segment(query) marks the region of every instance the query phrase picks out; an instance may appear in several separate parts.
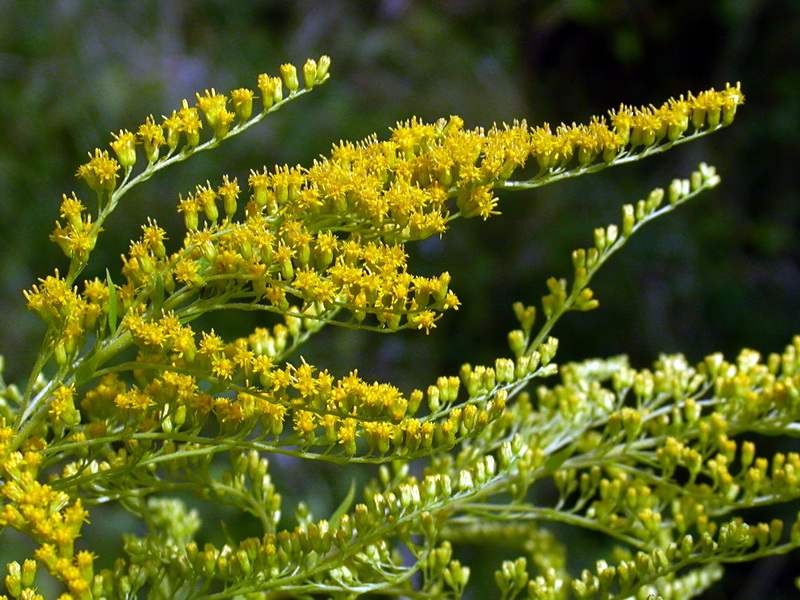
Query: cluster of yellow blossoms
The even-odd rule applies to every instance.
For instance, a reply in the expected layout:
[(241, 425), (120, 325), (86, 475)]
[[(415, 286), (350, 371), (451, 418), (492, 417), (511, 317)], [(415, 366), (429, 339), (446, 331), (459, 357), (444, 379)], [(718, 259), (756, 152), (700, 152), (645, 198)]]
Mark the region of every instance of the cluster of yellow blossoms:
[[(431, 329), (442, 310), (458, 307), (458, 300), (448, 289), (449, 277), (423, 278), (408, 274), (402, 243), (443, 233), (452, 217), (487, 217), (497, 212), (493, 189), (516, 185), (507, 179), (533, 155), (541, 171), (522, 185), (536, 186), (558, 176), (612, 163), (679, 141), (691, 124), (698, 132), (729, 124), (743, 98), (738, 87), (727, 86), (721, 93), (713, 90), (667, 102), (660, 107), (622, 108), (610, 114), (610, 124), (596, 117), (589, 125), (529, 128), (524, 122), (500, 128), (465, 130), (458, 116), (429, 125), (415, 119), (397, 126), (387, 142), (372, 137), (358, 144), (344, 143), (335, 146), (329, 158), (317, 161), (309, 169), (283, 167), (251, 173), (248, 182), (251, 192), (243, 221), (234, 220), (241, 202), (239, 182), (225, 178), (220, 186), (202, 185), (178, 203), (188, 231), (182, 250), (168, 256), (164, 246), (165, 232), (152, 222), (124, 259), (123, 273), (129, 283), (116, 291), (121, 315), (135, 306), (142, 312), (141, 292), (152, 294), (157, 284), (174, 297), (167, 303), (174, 308), (194, 290), (209, 288), (231, 300), (265, 300), (274, 312), (325, 313), (327, 321), (335, 309), (347, 308), (350, 324), (368, 328), (366, 314), (376, 315), (379, 329), (394, 330), (405, 327)], [(111, 144), (120, 162), (99, 151), (78, 172), (98, 194), (115, 190), (120, 163), (128, 172), (135, 161), (135, 142), (143, 143), (150, 167), (166, 162), (178, 147), (178, 134), (186, 134), (186, 149), (198, 146), (201, 112), (215, 131), (214, 142), (224, 136), (219, 127), (237, 115), (242, 123), (252, 114), (252, 91), (232, 91), (234, 114), (226, 111), (228, 98), (213, 91), (198, 96), (197, 109), (186, 105), (158, 126), (149, 117), (136, 136), (122, 131)], [(68, 224), (58, 224), (52, 237), (71, 258), (85, 263), (100, 229), (74, 194), (63, 199), (61, 213)], [(62, 300), (36, 288), (28, 295), (29, 305), (45, 316)], [(260, 86), (265, 112), (279, 97), (281, 79), (262, 76)], [(320, 66), (312, 61), (303, 69), (307, 84), (325, 79)], [(297, 90), (297, 72), (285, 67), (283, 80), (289, 90)], [(73, 338), (85, 327), (74, 323), (67, 335)], [(170, 152), (159, 158), (159, 146), (166, 144)], [(85, 318), (92, 322), (96, 308)], [(98, 283), (92, 293), (103, 293)], [(61, 311), (78, 316), (82, 311)]]
[[(243, 423), (257, 417), (264, 421), (264, 432), (281, 433), (287, 413), (303, 443), (311, 443), (320, 435), (352, 456), (358, 436), (367, 438), (371, 450), (386, 452), (387, 439), (401, 440), (400, 423), (416, 432), (412, 446), (434, 434), (409, 419), (421, 402), (421, 392), (406, 398), (390, 386), (365, 384), (355, 374), (336, 383), (326, 371), (316, 372), (309, 365), (280, 367), (278, 363), (324, 323), (386, 331), (408, 328), (431, 330), (443, 311), (459, 307), (447, 273), (428, 278), (408, 273), (403, 243), (444, 233), (450, 220), (459, 216), (487, 218), (496, 212), (495, 188), (539, 185), (555, 178), (611, 164), (682, 141), (691, 125), (696, 136), (730, 123), (743, 96), (738, 86), (712, 90), (667, 101), (660, 107), (620, 108), (607, 119), (596, 118), (586, 125), (529, 128), (525, 123), (467, 131), (458, 116), (428, 124), (415, 119), (397, 125), (386, 142), (373, 136), (357, 144), (343, 142), (309, 168), (283, 166), (250, 173), (243, 219), (236, 219), (243, 199), (239, 181), (225, 177), (219, 186), (202, 185), (178, 202), (187, 230), (182, 246), (171, 254), (166, 248), (167, 233), (151, 221), (123, 259), (124, 284), (89, 280), (82, 294), (57, 272), (26, 293), (29, 305), (52, 327), (51, 345), (57, 362), (63, 366), (79, 356), (89, 333), (95, 332), (111, 348), (132, 341), (141, 352), (132, 389), (109, 374), (82, 403), (91, 414), (90, 398), (106, 397), (119, 409), (137, 412), (146, 426), (168, 414), (176, 427), (191, 413), (205, 414), (213, 410), (221, 423)], [(136, 145), (142, 143), (148, 163), (142, 175), (200, 148), (203, 120), (213, 131), (212, 145), (249, 124), (253, 111), (254, 90), (233, 90), (229, 98), (212, 90), (198, 95), (195, 108), (186, 103), (158, 126), (150, 116), (135, 135), (122, 130), (110, 145), (118, 160), (99, 150), (77, 172), (108, 206), (115, 203), (136, 162)], [(286, 322), (228, 344), (211, 331), (198, 335), (188, 323), (203, 313), (222, 307), (281, 313)], [(100, 231), (103, 209), (94, 220), (74, 194), (63, 199), (61, 213), (67, 225), (58, 224), (52, 237), (73, 260), (84, 264)], [(300, 85), (295, 67), (283, 65), (280, 78), (261, 75), (259, 85), (264, 114), (283, 102), (283, 87), (295, 95)], [(328, 59), (307, 62), (302, 71), (307, 90), (327, 79)], [(221, 383), (238, 392), (237, 399), (209, 396), (201, 381)], [(540, 171), (522, 184), (508, 181), (533, 156)], [(391, 435), (374, 432), (392, 422)], [(122, 189), (118, 185), (120, 165), (126, 173)], [(97, 366), (107, 359), (100, 348)], [(55, 416), (73, 415), (74, 407)], [(535, 369), (521, 369), (524, 378)]]
[[(551, 373), (556, 341), (548, 341), (533, 353), (511, 340), (516, 359), (499, 359), (494, 367), (465, 368), (460, 377), (443, 377), (426, 390), (405, 395), (391, 385), (364, 382), (356, 371), (339, 379), (304, 362), (297, 367), (284, 362), (292, 351), (325, 324), (390, 332), (406, 328), (432, 330), (443, 311), (459, 308), (448, 273), (426, 278), (409, 273), (403, 244), (445, 233), (450, 219), (497, 215), (495, 189), (533, 186), (637, 157), (730, 123), (743, 96), (737, 86), (671, 100), (660, 107), (623, 107), (586, 125), (529, 128), (525, 122), (468, 130), (458, 116), (428, 124), (415, 119), (397, 125), (385, 142), (373, 136), (359, 143), (342, 142), (308, 168), (286, 166), (250, 172), (246, 199), (237, 180), (225, 177), (219, 186), (201, 185), (178, 201), (187, 231), (179, 248), (169, 252), (167, 232), (150, 220), (122, 260), (122, 282), (94, 280), (75, 285), (94, 248), (103, 223), (126, 191), (158, 170), (245, 129), (290, 98), (327, 80), (329, 58), (306, 62), (300, 74), (292, 65), (281, 66), (281, 77), (260, 76), (257, 88), (263, 111), (254, 117), (255, 90), (238, 89), (225, 96), (211, 89), (157, 123), (151, 115), (134, 133), (124, 130), (113, 136), (111, 152), (96, 150), (76, 173), (98, 197), (98, 211), (92, 214), (74, 193), (64, 197), (52, 239), (72, 261), (66, 277), (56, 272), (25, 293), (28, 304), (49, 326), (47, 351), (64, 375), (24, 409), (22, 422), (46, 422), (56, 436), (67, 435), (79, 446), (121, 431), (138, 434), (187, 430), (197, 437), (212, 414), (222, 432), (269, 441), (273, 449), (323, 447), (328, 455), (350, 459), (366, 446), (365, 457), (396, 453), (409, 458), (478, 434), (503, 414), (508, 391), (537, 373)], [(36, 481), (43, 447), (7, 447), (12, 429), (0, 428), (4, 478), (0, 494), (6, 501), (0, 523), (30, 534), (40, 545), (35, 558), (67, 585), (73, 598), (87, 598), (94, 555), (74, 552), (73, 543), (87, 514), (79, 502)], [(265, 311), (282, 316), (283, 322), (228, 343), (212, 331), (198, 333), (189, 324), (202, 314), (224, 308)], [(522, 183), (509, 179), (533, 157), (540, 170)], [(119, 353), (133, 344), (140, 352), (133, 363), (119, 363)], [(142, 147), (147, 165), (135, 176), (138, 145)], [(32, 579), (28, 563), (20, 571), (20, 586)], [(423, 400), (427, 400), (427, 415), (416, 417)], [(211, 130), (210, 140), (200, 139), (204, 124)], [(456, 407), (457, 398), (466, 388), (467, 402)]]
[(3, 484), (0, 490), (4, 503), (0, 516), (0, 527), (9, 526), (28, 535), (40, 545), (35, 553), (36, 561), (26, 560), (21, 568), (18, 563), (10, 563), (9, 574), (5, 579), (6, 587), (13, 597), (37, 597), (33, 585), (38, 563), (44, 564), (50, 573), (66, 585), (72, 597), (77, 600), (90, 598), (89, 589), (94, 576), (93, 564), (96, 557), (93, 553), (86, 551), (75, 552), (74, 544), (88, 515), (79, 498), (73, 502), (68, 494), (41, 483), (38, 478), (44, 456), (42, 452), (46, 447), (45, 441), (40, 438), (31, 438), (26, 442), (24, 451), (9, 451), (10, 442), (14, 436), (13, 429), (5, 424), (4, 419), (0, 431), (0, 454)]

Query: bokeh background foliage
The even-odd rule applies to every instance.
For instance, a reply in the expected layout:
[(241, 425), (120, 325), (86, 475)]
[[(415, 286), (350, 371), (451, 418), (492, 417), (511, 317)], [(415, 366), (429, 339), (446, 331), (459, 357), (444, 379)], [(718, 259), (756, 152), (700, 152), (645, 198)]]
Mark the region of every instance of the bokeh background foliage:
[[(544, 279), (570, 272), (569, 251), (590, 241), (591, 228), (618, 220), (618, 207), (691, 170), (702, 159), (718, 167), (724, 183), (711, 194), (651, 227), (608, 265), (593, 286), (602, 308), (590, 314), (569, 316), (559, 325), (560, 361), (626, 352), (635, 366), (645, 366), (663, 352), (684, 352), (693, 361), (717, 349), (731, 356), (744, 346), (766, 353), (779, 350), (800, 327), (799, 181), (800, 143), (800, 3), (793, 0), (639, 0), (513, 1), (509, 0), (237, 1), (98, 2), (91, 0), (0, 2), (0, 182), (0, 345), (10, 382), (25, 377), (41, 338), (42, 324), (26, 311), (20, 290), (67, 261), (48, 241), (62, 192), (90, 196), (73, 174), (90, 149), (110, 141), (109, 131), (136, 127), (148, 113), (160, 117), (205, 88), (254, 87), (257, 73), (276, 73), (280, 63), (328, 54), (333, 58), (331, 82), (215, 152), (203, 154), (136, 189), (108, 225), (92, 276), (115, 264), (148, 215), (170, 230), (181, 231), (176, 197), (208, 179), (215, 185), (225, 173), (244, 180), (250, 169), (281, 163), (306, 165), (340, 139), (359, 139), (415, 115), (427, 120), (458, 113), (470, 127), (523, 118), (532, 124), (584, 121), (620, 104), (657, 104), (671, 96), (740, 80), (748, 100), (733, 128), (653, 159), (539, 190), (505, 196), (500, 216), (487, 221), (458, 221), (446, 236), (409, 247), (416, 270), (425, 276), (448, 269), (464, 306), (441, 321), (431, 336), (328, 332), (303, 352), (309, 361), (342, 375), (355, 366), (363, 377), (395, 382), (406, 391), (428, 385), (439, 374), (454, 374), (462, 362), (485, 363), (506, 354), (505, 333), (515, 326), (510, 306), (514, 299), (532, 303), (545, 292)], [(791, 597), (792, 559), (784, 556), (738, 570), (706, 598)], [(287, 506), (306, 494), (321, 516), (344, 497), (350, 484), (329, 467), (289, 483)], [(209, 325), (228, 335), (240, 334), (253, 323), (227, 315)], [(473, 576), (490, 579), (495, 563)], [(569, 546), (585, 547), (587, 539), (572, 537)], [(10, 536), (0, 537), (0, 554), (5, 555)]]

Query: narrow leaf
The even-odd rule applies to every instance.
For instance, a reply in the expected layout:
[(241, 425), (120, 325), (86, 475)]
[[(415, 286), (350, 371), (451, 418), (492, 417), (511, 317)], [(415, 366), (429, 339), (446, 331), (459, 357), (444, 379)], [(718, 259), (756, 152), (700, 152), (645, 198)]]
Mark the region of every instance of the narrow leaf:
[(116, 331), (117, 325), (117, 307), (116, 290), (108, 270), (106, 268), (107, 282), (109, 290), (109, 298), (108, 321), (111, 335)]
[(158, 273), (155, 283), (155, 295), (154, 306), (156, 313), (154, 314), (160, 314), (163, 304), (165, 295), (164, 294), (164, 288), (163, 279), (161, 273)]
[(356, 481), (353, 479), (349, 490), (346, 496), (331, 517), (330, 522), (333, 524), (338, 524), (342, 516), (347, 512), (348, 512), (352, 505), (356, 494)]

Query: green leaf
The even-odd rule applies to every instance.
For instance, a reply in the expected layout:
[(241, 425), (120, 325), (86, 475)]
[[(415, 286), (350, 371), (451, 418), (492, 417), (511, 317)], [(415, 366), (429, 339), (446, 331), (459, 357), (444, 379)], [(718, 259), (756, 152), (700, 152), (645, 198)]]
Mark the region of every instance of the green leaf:
[(81, 363), (75, 371), (75, 382), (77, 386), (79, 386), (89, 381), (93, 378), (99, 363), (99, 356), (96, 351), (96, 345), (90, 353), (82, 358)]
[(349, 490), (346, 496), (333, 514), (330, 519), (330, 523), (334, 524), (338, 524), (342, 516), (347, 512), (348, 512), (352, 505), (356, 494), (356, 484), (355, 479), (353, 479)]
[(111, 335), (116, 331), (117, 325), (117, 307), (116, 290), (108, 270), (106, 268), (107, 282), (109, 290), (109, 298), (108, 321)]
[(165, 296), (164, 291), (163, 277), (162, 277), (161, 273), (158, 273), (155, 283), (155, 298), (153, 304), (155, 310), (155, 314), (159, 314), (162, 308)]
[(577, 444), (573, 443), (552, 455), (545, 461), (544, 466), (545, 470), (550, 473), (557, 471), (563, 464), (576, 450)]

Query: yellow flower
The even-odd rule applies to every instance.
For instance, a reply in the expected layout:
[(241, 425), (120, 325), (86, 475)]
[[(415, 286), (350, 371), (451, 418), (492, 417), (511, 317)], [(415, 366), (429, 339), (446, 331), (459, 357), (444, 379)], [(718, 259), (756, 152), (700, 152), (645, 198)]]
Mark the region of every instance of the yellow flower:
[(221, 379), (226, 379), (228, 380), (232, 379), (235, 372), (235, 365), (233, 361), (223, 356), (214, 356), (211, 361), (211, 370), (213, 375)]
[(174, 275), (177, 280), (194, 287), (204, 287), (206, 284), (205, 280), (200, 273), (200, 266), (199, 262), (192, 260), (182, 260), (174, 267)]
[(217, 94), (213, 88), (210, 91), (205, 89), (204, 96), (196, 93), (197, 102), (196, 106), (203, 114), (207, 122), (212, 129), (216, 128), (219, 121), (220, 114), (225, 110), (228, 98), (221, 94)]
[(71, 196), (62, 195), (62, 202), (60, 208), (60, 213), (61, 217), (66, 219), (70, 226), (74, 229), (78, 231), (82, 230), (83, 224), (81, 217), (81, 213), (86, 209), (77, 198), (74, 191)]
[(191, 148), (199, 144), (199, 133), (203, 126), (196, 108), (189, 107), (187, 101), (183, 99), (182, 106), (177, 113), (177, 127), (178, 131), (183, 132), (186, 136), (186, 145)]
[(93, 157), (91, 153), (89, 153), (90, 161), (79, 167), (76, 176), (82, 177), (87, 184), (91, 189), (99, 194), (105, 192), (112, 193), (116, 186), (117, 172), (121, 165), (115, 160), (109, 157), (108, 152), (96, 149)]
[(282, 80), (277, 77), (272, 77), (266, 74), (262, 74), (258, 76), (257, 85), (261, 94), (261, 99), (265, 111), (271, 108), (275, 103), (279, 102), (283, 99), (282, 84)]
[(116, 155), (120, 165), (126, 169), (132, 168), (136, 161), (136, 152), (135, 148), (136, 142), (136, 138), (134, 134), (126, 130), (122, 130), (117, 134), (113, 134), (114, 140), (110, 144)]
[(131, 390), (118, 394), (114, 401), (117, 406), (122, 409), (129, 409), (135, 411), (143, 411), (150, 407), (155, 405), (155, 401), (145, 392), (134, 386)]
[(254, 91), (242, 88), (231, 91), (231, 97), (236, 116), (243, 122), (248, 120), (252, 115)]
[(430, 329), (436, 327), (435, 323), (441, 315), (437, 316), (433, 311), (423, 311), (409, 316), (410, 323), (419, 329), (425, 329), (426, 334), (430, 332)]
[(210, 332), (202, 332), (202, 338), (199, 349), (200, 353), (206, 356), (211, 356), (218, 355), (224, 349), (225, 343), (212, 329)]
[(345, 455), (352, 456), (356, 453), (357, 448), (356, 444), (357, 436), (356, 421), (353, 419), (345, 419), (341, 424), (337, 431), (338, 443), (342, 445)]
[(315, 432), (317, 425), (317, 418), (315, 414), (308, 411), (300, 410), (294, 412), (294, 428), (303, 439), (308, 442), (313, 441)]
[(287, 63), (280, 66), (280, 72), (286, 87), (291, 93), (296, 92), (299, 87), (299, 84), (297, 70), (294, 65)]
[(137, 134), (142, 142), (148, 162), (153, 163), (158, 159), (160, 145), (161, 146), (165, 144), (165, 140), (163, 128), (155, 123), (151, 114), (138, 129)]
[(49, 414), (56, 420), (59, 420), (68, 424), (74, 424), (75, 420), (75, 414), (76, 410), (74, 404), (74, 386), (64, 386), (62, 383), (53, 394), (53, 398), (50, 404)]

